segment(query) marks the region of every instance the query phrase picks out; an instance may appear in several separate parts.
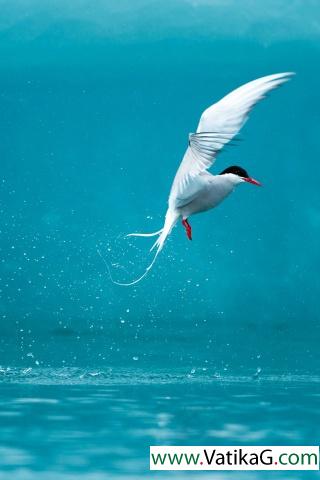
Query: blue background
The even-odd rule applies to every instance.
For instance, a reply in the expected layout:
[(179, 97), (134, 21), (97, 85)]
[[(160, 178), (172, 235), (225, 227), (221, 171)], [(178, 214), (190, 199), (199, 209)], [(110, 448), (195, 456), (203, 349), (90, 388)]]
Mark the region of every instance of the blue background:
[[(208, 359), (214, 361), (207, 339), (215, 339), (218, 346), (225, 340), (216, 332), (230, 328), (233, 355), (246, 367), (253, 349), (252, 341), (265, 351), (267, 367), (286, 360), (285, 368), (311, 368), (316, 351), (312, 342), (318, 333), (319, 259), (319, 145), (317, 141), (319, 122), (318, 74), (319, 36), (316, 19), (319, 12), (318, 2), (208, 2), (204, 1), (144, 2), (111, 2), (93, 1), (63, 2), (1, 2), (0, 92), (1, 127), (1, 307), (3, 336), (20, 341), (20, 329), (29, 330), (41, 364), (49, 363), (48, 350), (41, 347), (40, 334), (47, 344), (49, 332), (95, 332), (100, 337), (102, 328), (120, 350), (108, 353), (109, 360), (116, 363), (121, 356), (131, 360), (122, 340), (146, 355), (149, 336), (165, 338), (170, 345), (173, 332), (191, 342), (186, 351), (196, 358), (205, 347), (210, 349)], [(257, 77), (281, 71), (296, 71), (294, 79), (256, 107), (242, 133), (243, 143), (223, 153), (216, 164), (217, 173), (232, 163), (242, 165), (265, 185), (262, 190), (243, 185), (219, 209), (193, 218), (194, 240), (189, 245), (179, 224), (149, 278), (134, 288), (120, 288), (110, 284), (103, 264), (96, 251), (97, 244), (107, 259), (124, 267), (113, 271), (118, 281), (128, 281), (140, 274), (148, 263), (147, 252), (152, 240), (123, 241), (123, 234), (134, 231), (153, 231), (161, 228), (171, 182), (186, 147), (188, 133), (195, 130), (201, 111), (237, 86)], [(239, 336), (251, 336), (244, 353), (237, 355)], [(98, 361), (97, 351), (79, 353), (85, 363)], [(25, 363), (24, 352), (15, 351), (12, 360)], [(75, 345), (66, 351), (66, 362), (73, 362)], [(304, 337), (298, 350), (292, 350), (292, 343)], [(133, 338), (139, 331), (139, 344), (136, 348)], [(192, 340), (194, 335), (200, 336), (197, 345)]]
[[(319, 366), (319, 235), (320, 231), (319, 162), (320, 99), (319, 94), (319, 3), (315, 1), (235, 1), (177, 0), (171, 1), (15, 0), (0, 2), (0, 185), (1, 217), (0, 310), (1, 372), (8, 381), (59, 384), (60, 367), (66, 367), (66, 383), (89, 381), (84, 394), (90, 397), (91, 374), (110, 372), (103, 377), (117, 384), (151, 383), (153, 373), (161, 370), (159, 388), (144, 395), (141, 391), (115, 393), (115, 406), (119, 395), (139, 404), (147, 426), (151, 407), (153, 418), (163, 412), (156, 399), (172, 395), (161, 384), (182, 378), (187, 382), (200, 371), (207, 379), (226, 377), (248, 381), (247, 393), (251, 388), (251, 379), (264, 375), (272, 381), (266, 391), (250, 393), (263, 397), (275, 394), (263, 413), (271, 430), (260, 430), (261, 414), (250, 404), (233, 404), (232, 426), (246, 411), (254, 413), (241, 428), (267, 432), (259, 437), (240, 434), (225, 426), (214, 440), (204, 434), (206, 424), (216, 421), (211, 398), (229, 411), (228, 397), (237, 394), (232, 388), (218, 391), (189, 392), (187, 385), (171, 387), (181, 401), (189, 401), (190, 417), (169, 406), (166, 415), (178, 419), (189, 443), (236, 442), (316, 443), (314, 386)], [(151, 239), (123, 240), (126, 232), (158, 230), (162, 225), (171, 182), (187, 145), (188, 133), (194, 131), (202, 111), (237, 86), (264, 75), (293, 70), (297, 75), (255, 108), (241, 134), (243, 141), (219, 155), (215, 172), (238, 163), (264, 184), (263, 189), (243, 185), (217, 209), (191, 219), (194, 240), (189, 243), (180, 224), (175, 228), (149, 277), (135, 287), (123, 288), (111, 284), (97, 249), (114, 265), (114, 277), (126, 283), (145, 271)], [(37, 405), (27, 414), (31, 425), (9, 423), (13, 437), (1, 439), (4, 446), (23, 434), (29, 438), (29, 452), (39, 470), (52, 461), (73, 473), (74, 463), (59, 463), (61, 451), (40, 450), (51, 413), (49, 409), (37, 441), (33, 435), (40, 419)], [(167, 436), (151, 436), (162, 427), (158, 420), (143, 447), (133, 420), (122, 426), (122, 437), (115, 440), (101, 433), (101, 444), (119, 442), (119, 452), (129, 438), (136, 458), (147, 459), (147, 444), (161, 442), (182, 443), (177, 422)], [(58, 390), (4, 391), (4, 410), (19, 395), (40, 399), (53, 397), (60, 403), (65, 394)], [(115, 410), (107, 405), (104, 419), (114, 418), (118, 429), (128, 409)], [(296, 391), (287, 392), (288, 385), (279, 387), (279, 378), (297, 382), (301, 400)], [(147, 474), (145, 464), (137, 462), (130, 473)], [(83, 420), (79, 401), (75, 426), (81, 430)], [(196, 426), (190, 423), (194, 408), (202, 412)], [(101, 471), (118, 471), (101, 460)], [(285, 396), (286, 413), (277, 417), (284, 407), (279, 388)], [(95, 438), (100, 419), (89, 432)], [(297, 425), (297, 410), (305, 422)]]

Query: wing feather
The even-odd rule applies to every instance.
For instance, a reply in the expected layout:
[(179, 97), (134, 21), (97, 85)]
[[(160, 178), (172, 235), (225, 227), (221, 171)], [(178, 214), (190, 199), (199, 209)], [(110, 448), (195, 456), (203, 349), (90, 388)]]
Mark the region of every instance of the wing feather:
[(218, 154), (226, 143), (230, 142), (238, 133), (247, 120), (250, 112), (254, 105), (265, 97), (268, 92), (278, 87), (289, 79), (294, 74), (291, 72), (287, 72), (267, 76), (257, 79), (239, 87), (208, 108), (202, 114), (196, 132), (189, 135), (189, 144), (173, 182), (169, 198), (169, 205), (174, 208), (183, 203), (189, 203), (197, 190), (202, 184), (200, 174), (212, 166)]

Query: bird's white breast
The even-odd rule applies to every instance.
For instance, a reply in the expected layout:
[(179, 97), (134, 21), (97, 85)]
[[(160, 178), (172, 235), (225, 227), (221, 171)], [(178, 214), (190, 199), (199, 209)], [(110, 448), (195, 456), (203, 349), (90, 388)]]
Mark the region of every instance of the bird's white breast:
[(191, 202), (183, 206), (179, 209), (183, 217), (187, 217), (191, 215), (205, 211), (215, 207), (229, 195), (234, 190), (235, 186), (234, 180), (227, 175), (216, 176), (208, 175), (205, 183)]

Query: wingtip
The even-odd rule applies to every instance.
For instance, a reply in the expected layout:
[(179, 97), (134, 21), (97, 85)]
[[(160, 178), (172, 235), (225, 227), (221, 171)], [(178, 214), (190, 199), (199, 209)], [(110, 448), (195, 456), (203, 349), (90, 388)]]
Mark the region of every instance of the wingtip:
[(296, 72), (290, 71), (292, 72), (286, 72), (282, 75), (284, 75), (284, 77), (288, 77), (288, 80), (291, 76), (292, 77), (296, 75)]
[(283, 79), (285, 81), (290, 79), (292, 77), (296, 75), (296, 72), (292, 72), (294, 71), (290, 72), (284, 72), (272, 75), (276, 78), (281, 79)]
[(297, 73), (294, 72), (283, 72), (281, 73), (272, 74), (266, 78), (268, 83), (272, 85), (273, 85), (274, 89), (276, 87), (278, 87), (287, 82)]

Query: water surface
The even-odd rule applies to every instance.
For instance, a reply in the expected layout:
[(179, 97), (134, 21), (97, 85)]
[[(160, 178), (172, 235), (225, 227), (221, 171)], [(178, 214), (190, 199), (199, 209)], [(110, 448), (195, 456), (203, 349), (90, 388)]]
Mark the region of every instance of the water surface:
[[(93, 370), (72, 368), (27, 370), (16, 369), (1, 371), (1, 400), (0, 404), (1, 432), (0, 454), (1, 478), (34, 479), (127, 479), (150, 478), (148, 463), (149, 445), (307, 445), (312, 438), (319, 438), (319, 411), (320, 385), (319, 378), (314, 376), (289, 375), (245, 376), (219, 375), (208, 369), (179, 369), (169, 372), (165, 370), (148, 371), (139, 369)], [(218, 472), (213, 474), (197, 473), (152, 472), (152, 478), (212, 478), (225, 479), (238, 478), (254, 479), (267, 478), (288, 478), (288, 472), (254, 472), (246, 473)], [(290, 480), (302, 479), (306, 473), (309, 478), (317, 478), (319, 472), (290, 472)]]

